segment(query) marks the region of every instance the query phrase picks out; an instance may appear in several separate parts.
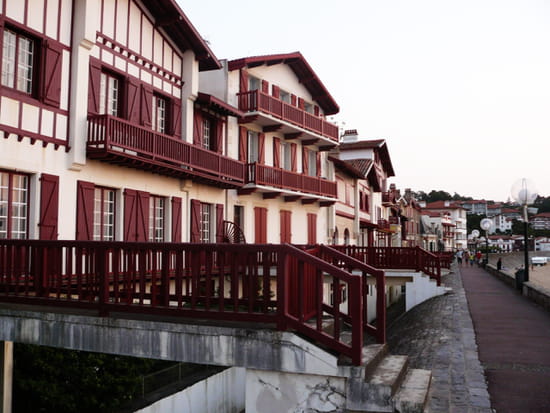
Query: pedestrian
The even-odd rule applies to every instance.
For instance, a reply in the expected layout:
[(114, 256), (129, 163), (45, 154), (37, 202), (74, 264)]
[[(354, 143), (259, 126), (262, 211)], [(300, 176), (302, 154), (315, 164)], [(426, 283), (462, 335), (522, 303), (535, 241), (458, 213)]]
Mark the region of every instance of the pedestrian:
[(497, 270), (500, 271), (502, 267), (502, 261), (500, 257), (499, 258), (497, 262)]
[(482, 263), (482, 254), (480, 250), (477, 250), (476, 255), (476, 260), (478, 263), (478, 265), (481, 265)]
[(460, 266), (461, 264), (462, 266), (462, 260), (463, 252), (462, 250), (458, 250), (456, 253), (457, 264)]
[(473, 266), (475, 261), (476, 261), (476, 258), (474, 254), (472, 254), (474, 253), (470, 254), (470, 266)]
[(463, 254), (463, 256), (464, 262), (467, 267), (468, 263), (470, 257), (469, 257), (470, 255), (468, 250), (465, 250)]

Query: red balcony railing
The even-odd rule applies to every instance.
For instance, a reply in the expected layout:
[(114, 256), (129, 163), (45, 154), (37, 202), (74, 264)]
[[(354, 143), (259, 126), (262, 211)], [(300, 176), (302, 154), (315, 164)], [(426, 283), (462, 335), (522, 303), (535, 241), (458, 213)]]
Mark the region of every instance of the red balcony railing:
[(381, 269), (400, 269), (416, 271), (422, 271), (431, 278), (435, 279), (439, 286), (441, 281), (441, 263), (439, 257), (419, 247), (366, 247), (351, 245), (345, 245), (343, 246), (332, 246), (332, 247), (373, 267)]
[(237, 93), (239, 105), (239, 109), (245, 112), (262, 112), (288, 122), (299, 127), (316, 133), (332, 140), (338, 143), (338, 127), (324, 119), (274, 97), (259, 90)]
[[(4, 302), (94, 309), (104, 316), (112, 312), (143, 313), (225, 321), (257, 322), (270, 324), (276, 329), (297, 331), (339, 353), (350, 357), (357, 366), (361, 364), (364, 330), (382, 342), (385, 337), (385, 324), (377, 321), (376, 330), (366, 325), (362, 319), (366, 311), (368, 295), (364, 289), (366, 275), (375, 276), (383, 294), (383, 272), (373, 269), (345, 256), (325, 253), (324, 259), (290, 245), (146, 243), (75, 241), (0, 240), (0, 301)], [(333, 291), (340, 291), (343, 286), (348, 292), (348, 301), (330, 300), (331, 285)], [(342, 334), (339, 327), (345, 324), (351, 328), (351, 342)], [(354, 275), (347, 271), (347, 267), (360, 269), (363, 275)], [(335, 327), (327, 330), (327, 323)], [(384, 320), (385, 308), (380, 315)], [(335, 265), (343, 261), (346, 265)]]
[(87, 151), (89, 157), (109, 161), (126, 164), (133, 167), (152, 169), (157, 173), (187, 177), (197, 177), (217, 184), (223, 187), (237, 188), (243, 185), (245, 176), (245, 164), (239, 161), (188, 143), (176, 138), (156, 132), (109, 115), (95, 115), (88, 118), (88, 128)]
[(333, 198), (337, 198), (337, 186), (336, 182), (327, 180), (319, 177), (313, 177), (294, 172), (255, 163), (247, 164), (247, 170), (246, 183), (250, 183), (278, 188)]

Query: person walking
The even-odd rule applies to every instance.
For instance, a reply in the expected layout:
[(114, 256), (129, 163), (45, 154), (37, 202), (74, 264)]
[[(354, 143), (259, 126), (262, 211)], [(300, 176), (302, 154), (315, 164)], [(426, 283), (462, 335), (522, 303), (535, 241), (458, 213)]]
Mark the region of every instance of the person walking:
[(463, 259), (466, 266), (467, 266), (469, 261), (470, 255), (468, 250), (465, 250), (463, 254)]
[(458, 250), (456, 253), (457, 264), (460, 266), (462, 265), (463, 250)]

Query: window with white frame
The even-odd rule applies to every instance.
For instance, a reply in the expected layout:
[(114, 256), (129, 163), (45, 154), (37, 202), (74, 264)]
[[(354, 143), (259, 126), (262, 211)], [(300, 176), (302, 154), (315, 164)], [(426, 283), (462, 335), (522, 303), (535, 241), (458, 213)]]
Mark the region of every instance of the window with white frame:
[(308, 175), (311, 176), (317, 176), (317, 154), (318, 152), (309, 150), (311, 151), (308, 151)]
[(96, 187), (94, 193), (94, 207), (93, 236), (95, 241), (114, 241), (115, 217), (115, 190), (108, 188)]
[(292, 169), (291, 160), (291, 144), (287, 142), (282, 142), (281, 145), (281, 155), (282, 165), (281, 163), (282, 168), (286, 170), (290, 170)]
[(165, 211), (165, 198), (158, 196), (151, 195), (149, 199), (149, 232), (148, 237), (149, 241), (156, 242), (164, 242), (164, 233)]
[(35, 70), (36, 48), (35, 41), (29, 37), (15, 31), (5, 28), (3, 34), (2, 65), (2, 71), (1, 82), (3, 86), (9, 87), (28, 94), (32, 94), (34, 85), (33, 80)]
[(210, 204), (205, 203), (201, 203), (200, 210), (201, 221), (200, 224), (200, 242), (207, 243), (211, 242), (212, 236), (212, 208)]
[(210, 118), (203, 118), (203, 129), (202, 144), (205, 149), (211, 149), (212, 133), (212, 122)]
[(253, 131), (248, 131), (248, 162), (251, 163), (258, 162), (259, 158), (258, 139), (258, 133)]
[(161, 133), (167, 133), (167, 127), (166, 129), (167, 121), (167, 108), (168, 106), (167, 99), (161, 96), (157, 95), (153, 95), (152, 116), (152, 127), (154, 131)]
[(28, 235), (27, 233), (28, 221), (28, 206), (29, 180), (28, 176), (20, 174), (8, 172), (0, 172), (0, 238), (26, 239)]
[(100, 90), (99, 113), (102, 114), (106, 114), (114, 116), (118, 116), (119, 114), (120, 99), (121, 95), (120, 91), (121, 85), (119, 78), (109, 73), (102, 72), (100, 78)]
[(290, 93), (285, 91), (281, 89), (279, 93), (280, 100), (281, 100), (286, 103), (290, 104), (291, 102), (291, 98)]
[(312, 103), (306, 102), (304, 104), (304, 108), (307, 113), (314, 114), (314, 105)]
[(249, 75), (248, 80), (249, 78), (249, 90), (251, 91), (260, 89), (261, 83), (260, 79), (257, 78)]

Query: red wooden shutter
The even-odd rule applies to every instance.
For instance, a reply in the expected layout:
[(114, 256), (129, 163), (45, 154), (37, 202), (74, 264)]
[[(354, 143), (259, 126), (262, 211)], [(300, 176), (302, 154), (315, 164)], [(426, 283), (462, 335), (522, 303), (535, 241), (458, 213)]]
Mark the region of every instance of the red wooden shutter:
[(171, 127), (170, 132), (173, 136), (177, 138), (181, 138), (182, 129), (181, 120), (182, 109), (181, 102), (179, 98), (174, 98), (170, 100), (171, 110)]
[(322, 153), (318, 152), (316, 154), (316, 176), (319, 177), (321, 176), (321, 154)]
[(292, 94), (291, 95), (291, 104), (292, 106), (296, 106), (296, 102), (297, 98), (296, 95)]
[(126, 112), (125, 116), (131, 123), (139, 124), (140, 116), (140, 111), (139, 82), (132, 77), (128, 77), (125, 82), (126, 86)]
[(182, 242), (182, 199), (179, 197), (172, 197), (172, 229), (171, 242)]
[(281, 164), (280, 159), (280, 139), (275, 137), (273, 139), (273, 166), (277, 168), (279, 168)]
[(200, 231), (201, 215), (200, 217), (201, 211), (201, 205), (200, 200), (192, 199), (190, 203), (191, 208), (191, 214), (190, 237), (190, 243), (200, 243)]
[(262, 207), (254, 207), (255, 224), (254, 228), (255, 232), (255, 243), (259, 243), (261, 244), (267, 242), (267, 209)]
[(137, 191), (130, 189), (125, 189), (124, 194), (124, 241), (136, 241), (137, 217)]
[(142, 84), (141, 87), (141, 97), (140, 101), (141, 105), (140, 118), (142, 126), (152, 127), (152, 110), (153, 90), (150, 85)]
[(239, 90), (241, 93), (244, 92), (248, 91), (248, 74), (246, 70), (242, 69), (240, 69), (240, 86)]
[(315, 116), (319, 116), (320, 111), (318, 106), (316, 104), (314, 107), (314, 112)]
[(291, 229), (291, 211), (280, 211), (280, 243), (290, 243), (292, 238)]
[(59, 107), (61, 94), (62, 52), (62, 48), (57, 42), (49, 41), (44, 41), (42, 50), (43, 56), (43, 71), (41, 96), (44, 103), (55, 107)]
[(303, 98), (298, 98), (298, 107), (303, 110), (305, 109), (305, 102)]
[(302, 170), (303, 174), (308, 175), (309, 171), (309, 158), (308, 160), (309, 151), (307, 148), (303, 147), (302, 150)]
[(90, 58), (89, 75), (88, 105), (88, 111), (91, 113), (98, 114), (100, 105), (100, 93), (101, 65), (100, 61), (94, 58)]
[(308, 228), (308, 239), (307, 243), (311, 245), (312, 244), (316, 244), (317, 242), (317, 218), (316, 214), (310, 213), (307, 214)]
[(224, 240), (224, 215), (223, 217), (224, 209), (224, 205), (222, 204), (216, 204), (216, 242), (221, 244)]
[(44, 240), (57, 240), (58, 236), (58, 215), (59, 193), (59, 177), (54, 175), (42, 174), (40, 179), (41, 183), (40, 217), (39, 226), (39, 239)]
[(82, 181), (77, 181), (77, 202), (76, 235), (76, 240), (93, 240), (93, 230), (94, 208), (94, 198), (95, 186), (93, 183)]
[(215, 138), (216, 142), (216, 150), (219, 154), (223, 152), (223, 141), (224, 143), (223, 136), (223, 131), (224, 121), (221, 119), (217, 119), (215, 125), (215, 132), (216, 134)]
[(298, 171), (297, 170), (297, 145), (294, 143), (292, 143), (291, 146), (291, 170), (294, 172)]
[(263, 133), (259, 133), (258, 136), (258, 159), (260, 164), (264, 164), (265, 162), (265, 134)]
[(280, 88), (278, 86), (274, 85), (272, 85), (272, 96), (276, 98), (279, 98), (280, 96)]
[(137, 201), (136, 205), (137, 209), (136, 226), (136, 240), (141, 242), (148, 241), (149, 237), (149, 208), (150, 194), (146, 192), (141, 191), (137, 191)]
[(202, 112), (197, 108), (194, 109), (193, 124), (193, 143), (196, 145), (201, 145), (202, 143), (203, 121)]
[(240, 126), (239, 129), (239, 160), (245, 162), (246, 162), (248, 157), (247, 148), (247, 129), (244, 127)]
[(269, 92), (269, 82), (265, 80), (262, 80), (261, 83), (262, 92), (268, 94)]

